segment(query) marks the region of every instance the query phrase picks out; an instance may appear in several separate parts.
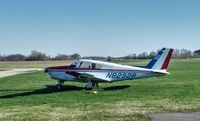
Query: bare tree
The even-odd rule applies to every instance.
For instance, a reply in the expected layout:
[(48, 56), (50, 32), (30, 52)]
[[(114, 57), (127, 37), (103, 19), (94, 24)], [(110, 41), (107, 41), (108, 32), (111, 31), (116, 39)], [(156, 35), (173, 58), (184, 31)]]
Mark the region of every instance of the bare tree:
[(7, 61), (7, 60), (6, 56), (2, 55), (0, 55), (0, 61)]
[(193, 55), (191, 51), (186, 49), (181, 49), (180, 52), (180, 58), (191, 58)]
[(58, 60), (69, 60), (71, 58), (67, 55), (63, 54), (59, 54), (53, 59)]
[(138, 55), (138, 59), (147, 59), (148, 57), (148, 56), (147, 52), (144, 52)]
[(9, 55), (6, 57), (8, 61), (24, 61), (26, 58), (26, 56), (19, 54), (11, 54), (13, 55)]
[(30, 53), (32, 54), (28, 56), (26, 60), (29, 61), (42, 61), (49, 60), (45, 53), (39, 52), (35, 50), (34, 50)]
[(156, 54), (157, 53), (153, 51), (149, 53), (149, 59), (154, 57)]
[(82, 57), (77, 53), (73, 53), (75, 54), (70, 55), (71, 59), (76, 60), (76, 59), (80, 59)]

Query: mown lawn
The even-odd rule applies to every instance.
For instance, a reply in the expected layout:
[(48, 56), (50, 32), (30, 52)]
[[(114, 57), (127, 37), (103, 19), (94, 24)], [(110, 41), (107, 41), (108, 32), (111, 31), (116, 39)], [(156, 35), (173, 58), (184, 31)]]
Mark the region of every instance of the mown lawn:
[[(73, 121), (94, 120), (107, 120), (111, 121), (116, 120), (125, 120), (148, 121), (147, 114), (155, 112), (183, 112), (200, 111), (200, 60), (196, 59), (197, 60), (172, 60), (169, 70), (171, 74), (160, 78), (151, 78), (118, 82), (109, 84), (100, 84), (100, 87), (94, 90), (98, 92), (94, 95), (93, 91), (88, 91), (84, 90), (85, 83), (78, 83), (66, 82), (63, 93), (55, 91), (56, 82), (48, 77), (48, 75), (41, 72), (17, 75), (0, 79), (0, 120), (4, 121), (9, 120), (41, 120), (45, 121), (49, 120), (53, 121), (58, 120), (64, 121), (65, 120)], [(147, 64), (146, 60), (141, 62), (136, 61), (130, 62), (120, 62), (124, 64), (127, 63), (131, 65)]]

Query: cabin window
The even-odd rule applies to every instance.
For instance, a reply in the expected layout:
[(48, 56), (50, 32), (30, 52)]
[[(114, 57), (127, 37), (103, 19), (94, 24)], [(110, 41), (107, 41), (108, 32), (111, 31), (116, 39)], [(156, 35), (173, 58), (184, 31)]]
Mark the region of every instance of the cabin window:
[(102, 65), (98, 64), (96, 64), (96, 69), (101, 69), (102, 67)]
[(79, 66), (79, 68), (91, 68), (90, 65), (90, 63), (86, 62), (81, 62)]
[(108, 65), (105, 65), (101, 67), (104, 69), (113, 69), (113, 67)]

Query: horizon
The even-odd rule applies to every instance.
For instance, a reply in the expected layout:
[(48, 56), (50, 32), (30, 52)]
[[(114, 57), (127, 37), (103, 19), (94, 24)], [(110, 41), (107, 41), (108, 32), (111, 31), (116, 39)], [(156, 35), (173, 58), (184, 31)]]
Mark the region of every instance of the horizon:
[[(29, 52), (31, 53), (27, 54), (17, 53), (5, 54), (1, 54), (0, 52), (0, 56), (4, 56), (15, 55), (19, 54), (24, 56), (28, 56), (31, 55), (32, 51), (34, 51), (42, 53), (46, 55), (47, 56), (51, 57), (55, 57), (59, 55), (66, 55), (70, 56), (74, 54), (78, 54), (82, 57), (109, 57), (118, 58), (127, 56), (132, 54), (136, 54), (137, 57), (138, 55), (143, 53), (146, 52), (148, 55), (152, 52), (155, 52), (157, 54), (162, 48), (159, 49), (150, 51), (150, 52), (143, 51), (144, 52), (134, 53), (130, 53), (125, 55), (119, 56), (111, 56), (113, 55), (105, 56), (101, 56), (95, 55), (83, 56), (78, 53), (74, 53), (68, 54), (70, 53), (66, 54), (68, 53), (59, 53), (55, 55), (49, 55), (46, 53), (41, 51), (33, 50)], [(177, 49), (172, 48), (172, 49), (181, 51), (183, 49), (189, 51), (191, 51), (193, 54), (195, 51), (199, 51), (200, 49), (196, 50), (193, 51), (185, 48), (180, 49), (176, 48)]]
[(29, 55), (33, 49), (42, 52), (47, 54), (45, 55), (55, 56), (60, 53), (69, 55), (71, 54), (78, 53), (82, 56), (101, 56), (105, 57), (110, 56), (115, 57), (119, 57), (134, 53), (138, 54), (144, 52), (156, 51), (164, 47), (179, 49), (183, 48), (194, 51), (199, 49), (200, 41), (199, 33), (200, 27), (199, 20), (200, 22), (200, 6), (199, 8), (200, 1), (194, 0), (190, 1), (186, 0), (168, 0), (164, 1), (154, 0), (131, 1), (127, 0), (123, 1), (119, 0), (112, 0), (108, 1), (104, 0), (100, 1), (87, 0), (83, 1), (79, 0), (75, 1), (71, 0), (32, 0), (28, 1), (24, 0), (9, 0), (11, 1), (2, 0), (0, 3), (0, 35), (1, 33), (0, 40), (1, 44), (0, 49), (0, 54), (6, 55), (18, 53), (25, 55)]

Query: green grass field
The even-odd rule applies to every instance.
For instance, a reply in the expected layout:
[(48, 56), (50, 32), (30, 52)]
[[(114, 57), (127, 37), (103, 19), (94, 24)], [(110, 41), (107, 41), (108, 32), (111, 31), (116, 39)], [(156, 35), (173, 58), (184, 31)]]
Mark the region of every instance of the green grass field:
[[(49, 78), (47, 74), (39, 72), (24, 74), (3, 78), (0, 79), (0, 120), (5, 121), (26, 120), (33, 121), (38, 120), (47, 121), (51, 120), (52, 121), (59, 120), (63, 121), (67, 120), (71, 121), (96, 120), (94, 121), (106, 120), (110, 121), (117, 120), (123, 120), (148, 121), (147, 114), (155, 112), (187, 112), (200, 111), (200, 60), (196, 59), (197, 60), (172, 60), (170, 65), (169, 72), (172, 74), (158, 78), (151, 78), (118, 82), (109, 84), (110, 83), (100, 84), (100, 88), (96, 88), (97, 94), (94, 94), (93, 91), (88, 91), (84, 90), (85, 83), (78, 83), (66, 82), (64, 88), (64, 92), (59, 92), (55, 91), (56, 81)], [(124, 64), (137, 65), (142, 65), (147, 63), (147, 61), (133, 61), (131, 62), (120, 62)], [(12, 68), (11, 66), (7, 67), (0, 63), (0, 67), (7, 68)], [(17, 67), (21, 67), (24, 62), (19, 62)], [(41, 62), (37, 67), (45, 65)], [(33, 67), (33, 65), (28, 65), (25, 67)], [(52, 64), (56, 65), (56, 63), (50, 62)]]

